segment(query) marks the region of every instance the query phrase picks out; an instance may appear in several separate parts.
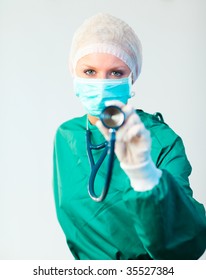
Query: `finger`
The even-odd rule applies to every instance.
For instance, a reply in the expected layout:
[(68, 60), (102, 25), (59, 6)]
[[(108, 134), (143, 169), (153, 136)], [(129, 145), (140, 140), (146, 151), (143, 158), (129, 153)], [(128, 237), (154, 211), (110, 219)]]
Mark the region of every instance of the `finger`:
[(107, 106), (116, 106), (120, 108), (125, 114), (125, 119), (126, 119), (134, 112), (135, 112), (134, 108), (129, 104), (126, 104), (126, 105), (120, 101), (118, 100), (109, 100), (111, 101), (106, 101), (105, 104)]
[(136, 124), (135, 124), (130, 127), (127, 131), (128, 132), (124, 134), (123, 139), (124, 142), (129, 142), (135, 137), (140, 137), (142, 133), (143, 127), (144, 126), (140, 123)]
[(133, 107), (134, 106), (129, 105), (131, 104), (126, 104), (126, 105), (122, 107), (122, 111), (126, 113), (124, 114), (127, 114), (131, 112), (134, 112), (135, 111)]
[(123, 161), (124, 157), (125, 158), (127, 151), (127, 149), (125, 143), (121, 142), (117, 142), (115, 146), (115, 152), (119, 160), (119, 161)]
[(124, 138), (126, 134), (127, 134), (129, 129), (133, 126), (141, 123), (139, 116), (134, 112), (126, 119), (126, 120), (122, 127), (121, 126), (117, 132), (117, 136), (116, 134), (117, 140), (118, 141), (124, 141)]
[(148, 142), (150, 142), (151, 136), (150, 138), (150, 133), (145, 127), (143, 123), (139, 123), (139, 124), (134, 125), (129, 129), (128, 130), (123, 139), (124, 142), (130, 142), (134, 139), (135, 141), (135, 137), (139, 142), (140, 138), (141, 138), (147, 141)]
[(134, 121), (136, 123), (141, 123), (141, 120), (135, 109), (129, 104), (125, 105), (123, 108), (122, 106), (122, 110), (125, 114), (125, 123), (130, 123), (130, 124)]

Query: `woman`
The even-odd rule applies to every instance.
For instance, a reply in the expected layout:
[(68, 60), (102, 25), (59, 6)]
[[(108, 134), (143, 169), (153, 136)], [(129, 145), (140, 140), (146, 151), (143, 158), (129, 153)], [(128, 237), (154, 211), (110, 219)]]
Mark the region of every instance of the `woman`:
[[(74, 90), (88, 114), (68, 121), (58, 128), (55, 140), (54, 157), (54, 189), (56, 208), (58, 219), (66, 237), (67, 243), (75, 259), (109, 260), (146, 259), (198, 259), (206, 249), (206, 220), (204, 207), (193, 198), (188, 178), (191, 172), (191, 167), (188, 161), (181, 138), (165, 123), (154, 116), (139, 110), (134, 110), (127, 100), (131, 97), (131, 86), (140, 74), (142, 62), (141, 45), (139, 40), (133, 30), (123, 21), (110, 15), (104, 14), (97, 14), (84, 22), (77, 31), (73, 39), (71, 50), (70, 68), (74, 79)], [(110, 131), (99, 121), (99, 116), (104, 107), (111, 104), (119, 106), (126, 116), (126, 120), (116, 132), (115, 155), (111, 180), (107, 194), (100, 202), (88, 192), (88, 185), (91, 171), (89, 158), (87, 152), (86, 129), (90, 136), (90, 142), (94, 145), (101, 144), (105, 146), (110, 137)], [(101, 165), (94, 182), (95, 194), (101, 194), (108, 172), (108, 162), (106, 158)], [(92, 151), (95, 165), (103, 152), (104, 148)]]

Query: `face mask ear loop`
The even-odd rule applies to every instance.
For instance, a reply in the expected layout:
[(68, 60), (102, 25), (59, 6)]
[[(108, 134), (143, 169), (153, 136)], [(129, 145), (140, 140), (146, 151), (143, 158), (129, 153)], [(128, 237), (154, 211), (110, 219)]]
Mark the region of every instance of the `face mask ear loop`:
[(134, 70), (131, 70), (131, 71), (128, 77), (130, 80), (132, 86), (134, 83), (133, 76)]
[(129, 98), (133, 97), (135, 94), (132, 90), (133, 80), (133, 71), (131, 71), (128, 77), (128, 78), (130, 85), (130, 94)]
[(135, 91), (131, 91), (131, 95), (130, 98), (134, 97), (136, 95)]

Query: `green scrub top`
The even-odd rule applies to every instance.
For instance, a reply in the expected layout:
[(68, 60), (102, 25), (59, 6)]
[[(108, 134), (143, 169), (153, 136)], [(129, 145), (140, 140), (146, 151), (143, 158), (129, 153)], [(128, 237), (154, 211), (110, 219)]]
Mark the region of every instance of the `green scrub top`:
[[(162, 176), (158, 184), (151, 190), (140, 192), (136, 191), (131, 187), (129, 179), (120, 166), (119, 160), (115, 157), (113, 172), (109, 190), (105, 200), (101, 202), (96, 202), (91, 199), (88, 193), (88, 182), (91, 170), (87, 154), (86, 141), (86, 128), (87, 116), (72, 119), (62, 124), (57, 130), (54, 147), (54, 193), (57, 216), (66, 238), (67, 243), (75, 259), (86, 260), (119, 260), (152, 259), (160, 260), (175, 259), (198, 259), (206, 249), (206, 219), (204, 206), (196, 201), (193, 197), (188, 178), (191, 172), (191, 167), (186, 156), (182, 140), (169, 126), (154, 116), (137, 109), (138, 115), (151, 134), (152, 142), (151, 156), (157, 167), (162, 170)], [(95, 192), (100, 194), (104, 185), (107, 171), (107, 160), (105, 160), (99, 171), (95, 181)], [(91, 140), (93, 144), (99, 144), (106, 141), (95, 125), (88, 124), (92, 134)], [(95, 150), (93, 154), (96, 162), (103, 150)]]

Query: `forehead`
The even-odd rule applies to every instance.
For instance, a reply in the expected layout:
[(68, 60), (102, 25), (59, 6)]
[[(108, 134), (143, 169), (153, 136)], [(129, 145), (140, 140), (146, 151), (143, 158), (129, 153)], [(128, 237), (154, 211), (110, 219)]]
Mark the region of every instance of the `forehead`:
[(91, 66), (90, 67), (105, 69), (103, 68), (117, 68), (119, 67), (124, 68), (129, 70), (129, 68), (122, 60), (115, 56), (111, 54), (103, 53), (91, 53), (93, 54), (89, 54), (79, 59), (75, 68)]

